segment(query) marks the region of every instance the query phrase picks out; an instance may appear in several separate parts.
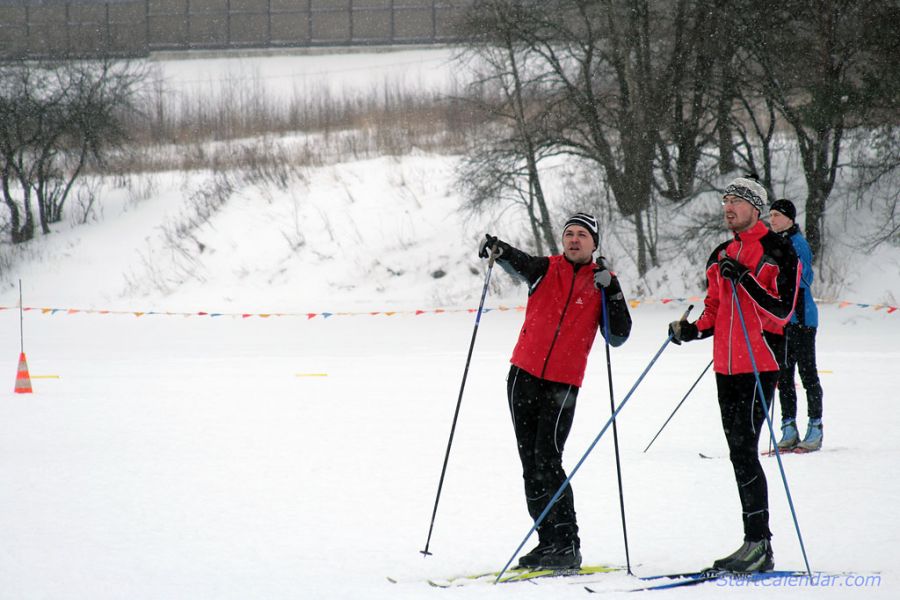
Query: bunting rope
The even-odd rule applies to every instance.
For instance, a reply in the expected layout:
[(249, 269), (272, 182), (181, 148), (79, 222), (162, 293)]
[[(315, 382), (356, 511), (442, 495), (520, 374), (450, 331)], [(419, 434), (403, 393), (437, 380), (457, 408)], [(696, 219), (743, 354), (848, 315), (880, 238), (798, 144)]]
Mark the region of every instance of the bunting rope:
[[(35, 312), (45, 315), (130, 315), (135, 317), (156, 316), (181, 317), (205, 317), (216, 318), (225, 317), (234, 319), (303, 318), (310, 320), (318, 318), (327, 319), (333, 317), (356, 316), (407, 316), (436, 315), (454, 313), (477, 313), (477, 308), (445, 308), (402, 310), (295, 312), (229, 312), (197, 311), (185, 312), (144, 310), (118, 310), (40, 307), (22, 307), (24, 312)], [(863, 303), (840, 300), (829, 300), (815, 299), (818, 305), (837, 305), (839, 309), (855, 308), (879, 311), (884, 310), (888, 315), (897, 312), (900, 307), (883, 303)], [(629, 303), (632, 309), (636, 309), (643, 305), (697, 302), (703, 302), (703, 296), (690, 296), (692, 297), (630, 299)], [(484, 307), (483, 313), (497, 311), (525, 311), (525, 306), (501, 306), (492, 308)], [(0, 311), (9, 310), (18, 310), (18, 305), (0, 307)]]

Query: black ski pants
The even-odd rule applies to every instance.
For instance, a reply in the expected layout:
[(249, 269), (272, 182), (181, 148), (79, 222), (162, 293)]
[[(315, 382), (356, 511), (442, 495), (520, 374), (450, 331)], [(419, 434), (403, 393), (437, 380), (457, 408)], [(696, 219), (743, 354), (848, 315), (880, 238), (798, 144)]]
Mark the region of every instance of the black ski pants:
[(797, 397), (794, 373), (796, 365), (807, 399), (807, 414), (810, 419), (821, 418), (823, 393), (818, 374), (816, 362), (815, 343), (817, 328), (796, 324), (790, 324), (785, 327), (785, 349), (778, 382), (782, 419), (795, 419), (797, 415)]
[[(767, 484), (766, 477), (759, 460), (758, 443), (765, 419), (764, 407), (759, 397), (756, 379), (753, 373), (726, 375), (717, 373), (716, 378), (721, 419), (740, 497), (745, 541), (757, 541), (770, 538)], [(772, 401), (779, 371), (770, 371), (759, 373), (767, 403)]]
[[(562, 463), (562, 454), (574, 417), (578, 387), (538, 378), (513, 365), (510, 370), (507, 381), (508, 400), (522, 467), (527, 507), (532, 520), (537, 520), (566, 478)], [(572, 489), (569, 484), (537, 530), (541, 544), (580, 545)]]

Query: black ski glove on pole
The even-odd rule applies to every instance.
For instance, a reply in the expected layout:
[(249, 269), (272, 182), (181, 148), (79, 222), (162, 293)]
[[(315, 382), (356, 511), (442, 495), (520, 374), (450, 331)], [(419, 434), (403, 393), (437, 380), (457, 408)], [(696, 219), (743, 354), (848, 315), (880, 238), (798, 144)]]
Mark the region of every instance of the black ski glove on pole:
[(699, 336), (699, 332), (696, 325), (685, 320), (678, 320), (670, 323), (668, 328), (668, 332), (672, 337), (672, 342), (679, 346), (681, 343), (696, 340)]
[(737, 285), (743, 277), (749, 272), (748, 268), (734, 259), (726, 256), (720, 259), (718, 263), (720, 274)]
[(495, 236), (486, 233), (485, 238), (479, 249), (478, 257), (484, 259), (489, 258), (489, 257), (493, 248), (496, 253), (494, 258), (497, 259), (503, 254), (505, 243), (501, 241)]

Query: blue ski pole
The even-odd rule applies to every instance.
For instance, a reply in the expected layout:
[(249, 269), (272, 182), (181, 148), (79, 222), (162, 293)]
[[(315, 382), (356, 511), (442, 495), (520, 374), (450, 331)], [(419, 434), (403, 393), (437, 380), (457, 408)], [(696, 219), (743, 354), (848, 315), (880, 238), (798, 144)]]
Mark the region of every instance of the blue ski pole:
[[(522, 549), (536, 529), (544, 520), (553, 506), (558, 500), (589, 455), (623, 408), (672, 339), (671, 333), (637, 379), (628, 393), (608, 420), (570, 473), (553, 496), (505, 565), (496, 578), (494, 584), (498, 583), (510, 566), (512, 562)], [(693, 307), (691, 304), (683, 315), (682, 319), (686, 319)]]
[[(736, 285), (732, 281), (732, 291), (733, 301), (736, 306), (756, 381), (758, 391), (766, 418), (771, 438), (775, 437), (774, 429), (767, 402), (752, 349), (748, 332), (737, 294)], [(808, 575), (812, 579), (812, 572), (808, 560), (792, 497), (777, 444), (774, 445), (777, 462), (796, 531), (803, 556)]]

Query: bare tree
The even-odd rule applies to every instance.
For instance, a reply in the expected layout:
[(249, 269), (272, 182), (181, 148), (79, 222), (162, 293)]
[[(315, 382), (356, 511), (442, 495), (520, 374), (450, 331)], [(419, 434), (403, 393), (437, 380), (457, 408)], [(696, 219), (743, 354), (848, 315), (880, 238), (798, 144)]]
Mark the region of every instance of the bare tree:
[(755, 175), (768, 191), (774, 189), (773, 172), (773, 145), (778, 128), (779, 118), (774, 104), (769, 98), (761, 97), (753, 91), (753, 85), (745, 82), (736, 86), (731, 97), (733, 107), (728, 126), (732, 135), (737, 138), (731, 149), (733, 170), (741, 166), (746, 173)]
[(881, 217), (877, 228), (866, 235), (862, 241), (864, 251), (871, 252), (884, 243), (900, 247), (900, 164), (900, 127), (885, 125), (872, 130), (854, 140), (849, 149), (850, 163), (853, 168), (854, 178), (850, 189), (856, 194), (856, 202), (850, 205), (855, 209), (869, 209)]
[(660, 56), (652, 58), (651, 68), (665, 75), (657, 95), (660, 111), (663, 116), (656, 134), (661, 195), (673, 201), (683, 201), (695, 195), (695, 184), (703, 157), (703, 149), (715, 142), (717, 112), (720, 108), (722, 87), (716, 77), (717, 58), (723, 49), (723, 34), (728, 31), (723, 25), (725, 0), (697, 0), (675, 3), (668, 19), (669, 26), (656, 33), (669, 41), (654, 40), (650, 46), (660, 44), (671, 49), (672, 57)]
[(756, 63), (761, 92), (790, 126), (796, 138), (807, 186), (806, 213), (806, 236), (815, 255), (821, 254), (826, 206), (840, 168), (842, 144), (846, 129), (868, 123), (879, 96), (898, 93), (884, 88), (884, 81), (896, 81), (896, 43), (879, 39), (896, 40), (896, 27), (900, 25), (900, 12), (892, 0), (772, 0), (748, 2), (740, 8), (747, 15), (746, 28), (735, 32)]
[(694, 180), (702, 149), (712, 132), (711, 111), (709, 41), (716, 28), (716, 14), (722, 2), (714, 0), (682, 0), (672, 3), (649, 0), (558, 0), (554, 2), (522, 2), (511, 25), (511, 39), (527, 59), (531, 80), (540, 82), (542, 110), (532, 123), (540, 127), (531, 137), (537, 152), (565, 153), (583, 158), (601, 168), (621, 214), (634, 222), (637, 239), (637, 265), (640, 276), (659, 263), (657, 251), (658, 232), (653, 207), (657, 194), (677, 201), (694, 194)]
[(552, 255), (560, 252), (542, 186), (538, 164), (549, 152), (541, 146), (540, 123), (546, 113), (546, 103), (542, 98), (542, 80), (529, 72), (533, 58), (518, 35), (523, 20), (527, 20), (526, 7), (514, 0), (481, 0), (470, 7), (462, 26), (470, 41), (460, 58), (476, 75), (470, 84), (465, 100), (492, 123), (475, 141), (468, 159), (461, 164), (460, 181), (467, 196), (469, 209), (478, 210), (489, 204), (512, 201), (525, 207), (537, 253), (542, 254), (545, 244)]
[(18, 62), (0, 64), (0, 176), (5, 203), (10, 213), (11, 240), (15, 243), (26, 241), (34, 236), (35, 224), (32, 202), (37, 205), (39, 223), (44, 234), (50, 233), (50, 224), (61, 220), (65, 203), (75, 183), (90, 160), (101, 167), (108, 153), (128, 138), (125, 116), (135, 110), (135, 101), (145, 75), (143, 69), (130, 63), (107, 60), (88, 61)]

